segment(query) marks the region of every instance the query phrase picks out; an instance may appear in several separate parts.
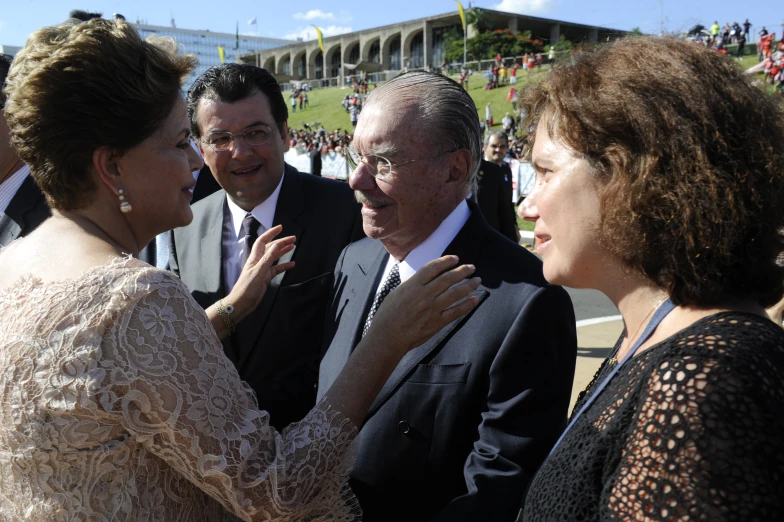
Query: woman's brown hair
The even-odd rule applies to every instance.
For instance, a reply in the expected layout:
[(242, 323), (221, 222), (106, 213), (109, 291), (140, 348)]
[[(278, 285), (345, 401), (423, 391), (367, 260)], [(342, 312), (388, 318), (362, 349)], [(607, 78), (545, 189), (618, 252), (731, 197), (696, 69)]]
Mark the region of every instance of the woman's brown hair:
[(784, 225), (784, 113), (780, 103), (754, 85), (731, 58), (690, 42), (667, 38), (627, 38), (598, 47), (553, 70), (545, 81), (523, 91), (521, 105), (526, 114), (524, 126), (532, 135), (543, 118), (551, 135), (583, 155), (599, 169), (602, 212), (598, 242), (631, 269), (641, 273), (666, 292), (676, 304), (707, 306), (719, 304), (725, 297), (751, 298), (766, 306), (777, 302), (784, 292), (784, 269), (776, 262), (784, 246), (780, 231)]
[(46, 196), (51, 207), (61, 210), (72, 210), (88, 205), (93, 189), (90, 173), (93, 151), (102, 146), (109, 146), (121, 154), (151, 136), (168, 116), (181, 92), (182, 80), (195, 68), (195, 59), (189, 55), (178, 55), (174, 40), (161, 38), (144, 41), (130, 24), (122, 20), (95, 19), (82, 23), (72, 20), (58, 26), (43, 28), (33, 33), (13, 62), (5, 90), (8, 100), (5, 110), (13, 144), (22, 160), (28, 164), (35, 180)]

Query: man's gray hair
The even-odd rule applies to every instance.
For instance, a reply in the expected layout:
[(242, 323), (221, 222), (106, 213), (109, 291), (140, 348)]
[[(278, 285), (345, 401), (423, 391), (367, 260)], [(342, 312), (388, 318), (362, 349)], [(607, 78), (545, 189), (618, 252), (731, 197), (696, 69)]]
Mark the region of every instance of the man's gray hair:
[(484, 146), (486, 147), (489, 143), (490, 137), (495, 136), (498, 140), (502, 140), (508, 147), (509, 139), (506, 133), (502, 131), (490, 131), (486, 133), (484, 140)]
[(418, 110), (420, 118), (416, 124), (427, 128), (439, 153), (467, 148), (472, 158), (470, 171), (466, 183), (466, 192), (477, 193), (477, 175), (482, 157), (480, 124), (475, 104), (464, 88), (452, 79), (437, 73), (422, 71), (412, 71), (400, 75), (373, 90), (368, 96), (367, 103), (378, 102), (380, 98), (388, 97), (396, 102), (409, 103)]

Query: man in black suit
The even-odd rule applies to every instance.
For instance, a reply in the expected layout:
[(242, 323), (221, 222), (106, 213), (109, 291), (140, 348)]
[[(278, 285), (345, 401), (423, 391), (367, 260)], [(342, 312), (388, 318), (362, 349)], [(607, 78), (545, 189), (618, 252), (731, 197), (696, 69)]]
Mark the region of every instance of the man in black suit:
[[(497, 195), (506, 199), (509, 209), (496, 209), (500, 214), (500, 221), (505, 227), (509, 227), (509, 219), (512, 218), (512, 225), (515, 231), (515, 242), (519, 243), (520, 237), (519, 230), (515, 216), (515, 203), (513, 200), (513, 178), (510, 165), (505, 160), (509, 147), (509, 140), (507, 134), (501, 131), (490, 131), (485, 135), (483, 153), (482, 170), (489, 164), (497, 166), (497, 169), (492, 169), (501, 174), (503, 181), (503, 189), (506, 193)], [(480, 192), (482, 185), (482, 181), (480, 177)]]
[(520, 236), (512, 201), (512, 192), (504, 178), (505, 174), (504, 169), (498, 165), (482, 159), (477, 177), (478, 189), (473, 198), (490, 226), (515, 243), (519, 243)]
[(481, 157), (480, 129), (476, 109), (469, 95), (453, 80), (431, 72), (404, 73), (374, 90), (362, 112), (350, 150), (355, 168), (349, 182), (362, 206), (364, 229), (369, 237), (346, 247), (337, 263), (324, 344), (329, 348), (320, 365), (319, 396), (323, 395), (338, 375), (386, 295), (429, 261), (444, 254), (458, 255), (461, 263), (473, 264), (482, 283), (475, 293), (479, 303), (473, 311), (450, 324), (400, 362), (369, 411), (360, 432), (352, 482), (367, 521), (514, 521), (528, 483), (565, 426), (576, 359), (576, 336), (573, 310), (567, 292), (544, 281), (540, 260), (493, 230), (467, 195), (474, 190)]
[(173, 251), (169, 267), (183, 279), (199, 304), (206, 307), (220, 299), (230, 320), (230, 293), (242, 269), (243, 260), (257, 236), (276, 225), (283, 225), (281, 237), (296, 235), (296, 247), (279, 262), (296, 261), (296, 266), (272, 280), (258, 308), (236, 327), (236, 331), (223, 342), (225, 352), (237, 367), (240, 375), (255, 391), (261, 408), (270, 414), (271, 424), (279, 429), (305, 416), (315, 403), (318, 366), (322, 354), (321, 337), (336, 260), (345, 245), (363, 236), (358, 206), (347, 184), (300, 173), (283, 162), (287, 142), (287, 109), (277, 81), (265, 69), (235, 63), (213, 67), (196, 80), (188, 94), (188, 112), (191, 122), (193, 139), (197, 141), (206, 164), (222, 189), (193, 205), (194, 222), (173, 232)]
[[(5, 106), (6, 100), (0, 89), (0, 249), (16, 239), (30, 233), (52, 214), (51, 213), (44, 196), (31, 176), (28, 166), (22, 162), (10, 142), (10, 136), (8, 126), (2, 111)], [(9, 71), (12, 58), (6, 54), (0, 54), (0, 88), (4, 83)]]
[(308, 153), (310, 159), (311, 173), (313, 175), (321, 177), (322, 166), (321, 147), (317, 145), (317, 147), (310, 151)]

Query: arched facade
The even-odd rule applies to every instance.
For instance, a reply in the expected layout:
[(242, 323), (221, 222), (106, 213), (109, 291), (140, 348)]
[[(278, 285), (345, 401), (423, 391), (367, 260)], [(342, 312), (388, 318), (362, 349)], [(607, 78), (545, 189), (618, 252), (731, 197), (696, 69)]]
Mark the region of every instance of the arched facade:
[(341, 56), (341, 45), (338, 43), (326, 49), (324, 64), (325, 64), (325, 71), (324, 78), (330, 78), (341, 75), (341, 67), (342, 63)]
[(324, 56), (319, 47), (317, 47), (308, 54), (307, 65), (308, 63), (308, 79), (320, 79), (324, 78)]
[(361, 52), (360, 56), (362, 61), (371, 61), (370, 56), (374, 53), (379, 55), (376, 61), (380, 64), (380, 37), (374, 37), (364, 41), (361, 46)]
[(377, 63), (381, 63), (380, 44), (380, 39), (377, 39), (370, 45), (368, 54), (367, 59), (370, 62)]
[(276, 74), (281, 75), (285, 75), (287, 76), (291, 74), (291, 53), (285, 53), (278, 58), (276, 69)]
[(292, 60), (291, 69), (291, 76), (295, 79), (301, 80), (307, 78), (306, 59), (306, 53), (304, 48), (302, 50), (295, 54)]
[[(304, 80), (332, 80), (321, 82), (321, 86), (335, 85), (334, 78), (346, 75), (350, 71), (345, 67), (350, 64), (376, 63), (381, 66), (366, 69), (393, 72), (406, 68), (437, 68), (443, 63), (445, 56), (445, 37), (452, 29), (460, 27), (461, 22), (458, 13), (454, 13), (418, 19), (330, 37), (324, 38), (325, 52), (320, 51), (317, 39), (296, 42), (237, 57), (243, 63), (260, 65), (279, 76), (281, 82)], [(602, 41), (623, 36), (623, 31), (545, 19), (497, 11), (485, 10), (489, 20), (496, 28), (507, 28), (513, 31), (530, 31), (532, 36), (546, 44), (564, 34), (574, 43)], [(382, 74), (379, 79), (387, 77)]]
[(401, 32), (390, 34), (383, 42), (382, 47), (382, 63), (385, 68), (389, 70), (401, 70)]
[(424, 30), (416, 30), (418, 31), (413, 31), (406, 36), (402, 49), (404, 58), (404, 63), (402, 64), (410, 69), (422, 67), (424, 66)]
[(360, 59), (360, 44), (359, 40), (348, 43), (344, 46), (344, 50), (343, 63), (353, 64), (357, 64)]

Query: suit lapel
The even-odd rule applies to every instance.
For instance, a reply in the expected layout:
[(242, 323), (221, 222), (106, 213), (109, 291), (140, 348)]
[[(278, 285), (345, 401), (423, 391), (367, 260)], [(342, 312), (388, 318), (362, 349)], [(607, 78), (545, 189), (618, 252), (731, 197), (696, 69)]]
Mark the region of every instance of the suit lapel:
[(375, 414), (378, 410), (420, 363), (442, 344), (442, 343), (453, 331), (461, 326), (483, 302), (489, 294), (487, 290), (481, 287), (468, 295), (468, 297), (476, 296), (479, 302), (473, 310), (457, 319), (440, 330), (422, 345), (409, 352), (403, 357), (382, 388), (368, 412), (366, 419)]
[(340, 280), (335, 281), (337, 292), (333, 297), (333, 308), (330, 312), (330, 319), (336, 320), (335, 329), (326, 341), (329, 345), (321, 363), (319, 390), (321, 394), (330, 387), (346, 364), (353, 350), (361, 339), (362, 328), (380, 278), (389, 256), (379, 241), (361, 243), (369, 245), (366, 251), (362, 252), (361, 259), (354, 264), (344, 265), (338, 276)]
[(32, 212), (44, 196), (39, 190), (32, 177), (28, 175), (12, 199), (5, 211), (0, 216), (0, 245), (6, 245), (29, 231), (26, 229), (30, 226), (31, 216), (27, 215)]
[(18, 221), (14, 219), (6, 213), (3, 213), (0, 217), (0, 246), (7, 245), (19, 237), (22, 229)]
[(200, 248), (199, 255), (194, 256), (191, 263), (192, 267), (201, 277), (204, 290), (209, 293), (215, 293), (219, 298), (225, 296), (225, 290), (223, 281), (222, 254), (222, 232), (226, 215), (229, 211), (225, 192), (221, 191), (221, 197), (216, 197), (210, 203), (210, 208), (205, 211), (204, 221), (206, 225), (200, 241)]
[(347, 346), (346, 361), (351, 353), (361, 340), (365, 321), (375, 296), (381, 276), (390, 256), (378, 241), (379, 249), (375, 254), (357, 263), (357, 285), (353, 288), (352, 293), (356, 288), (356, 295), (350, 297), (356, 304), (355, 312), (352, 316), (349, 331), (353, 333), (351, 343)]
[[(282, 257), (278, 263), (284, 263), (292, 260), (302, 239), (304, 228), (304, 222), (300, 219), (305, 209), (305, 199), (301, 174), (286, 164), (285, 174), (278, 199), (272, 226), (282, 225), (282, 231), (277, 237), (297, 236), (294, 249)], [(239, 367), (241, 368), (251, 351), (265, 325), (287, 272), (283, 272), (272, 279), (260, 304), (238, 327), (236, 337), (241, 348)]]
[[(458, 330), (489, 295), (488, 290), (481, 285), (468, 296), (477, 296), (479, 301), (473, 310), (457, 319), (444, 327), (422, 345), (411, 351), (403, 357), (387, 381), (371, 406), (366, 419), (375, 414), (378, 410), (400, 386), (416, 367), (435, 350), (439, 349), (452, 332)], [(461, 264), (474, 264), (481, 250), (482, 240), (485, 236), (487, 226), (476, 205), (470, 199), (468, 203), (471, 210), (471, 215), (466, 223), (442, 255), (457, 255)]]

